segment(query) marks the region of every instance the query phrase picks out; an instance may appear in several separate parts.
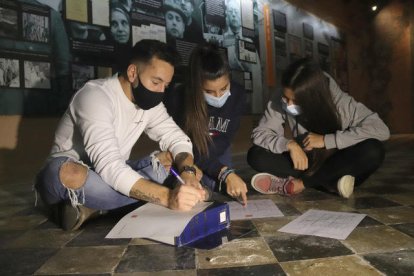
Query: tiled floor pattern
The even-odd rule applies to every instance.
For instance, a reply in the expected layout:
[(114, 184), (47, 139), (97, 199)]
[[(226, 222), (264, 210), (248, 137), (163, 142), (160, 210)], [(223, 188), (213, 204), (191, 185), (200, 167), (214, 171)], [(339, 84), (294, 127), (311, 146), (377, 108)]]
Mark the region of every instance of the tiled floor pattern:
[[(270, 198), (286, 216), (279, 218), (268, 218), (233, 222), (231, 228), (231, 235), (238, 238), (211, 250), (187, 248), (177, 248), (142, 239), (121, 239), (109, 240), (104, 238), (111, 228), (128, 210), (121, 210), (86, 223), (78, 232), (64, 232), (48, 221), (40, 208), (34, 208), (34, 195), (31, 189), (30, 176), (23, 175), (12, 183), (1, 183), (0, 191), (0, 275), (157, 275), (337, 275), (414, 275), (414, 135), (395, 136), (386, 144), (388, 152), (382, 168), (359, 188), (349, 200), (311, 189), (295, 197), (265, 196), (249, 191), (249, 199)], [(289, 234), (276, 231), (312, 207), (316, 209), (364, 213), (368, 215), (345, 241), (333, 239)], [(241, 175), (248, 181), (254, 172), (245, 164), (244, 155), (236, 155), (235, 162)]]

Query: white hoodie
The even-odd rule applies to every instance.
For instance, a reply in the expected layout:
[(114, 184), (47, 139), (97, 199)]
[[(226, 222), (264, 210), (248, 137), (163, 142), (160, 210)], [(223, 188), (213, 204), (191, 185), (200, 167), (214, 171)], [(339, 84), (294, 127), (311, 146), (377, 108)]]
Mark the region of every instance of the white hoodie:
[(192, 145), (190, 140), (167, 113), (166, 109), (162, 103), (148, 110), (141, 109), (127, 98), (116, 75), (109, 78), (90, 81), (75, 94), (67, 110), (60, 121), (55, 134), (55, 138), (50, 157), (66, 156), (84, 162), (100, 175), (102, 179), (116, 190), (128, 196), (131, 188), (142, 176), (128, 166), (126, 162), (129, 158), (132, 148), (144, 131), (153, 141), (158, 141), (162, 151), (170, 150), (174, 157), (181, 152), (187, 152), (192, 154)]

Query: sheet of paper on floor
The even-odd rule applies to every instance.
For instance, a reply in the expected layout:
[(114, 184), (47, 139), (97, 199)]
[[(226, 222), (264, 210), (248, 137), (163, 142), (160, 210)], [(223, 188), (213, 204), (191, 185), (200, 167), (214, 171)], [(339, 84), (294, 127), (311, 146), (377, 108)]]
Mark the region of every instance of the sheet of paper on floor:
[(258, 218), (275, 217), (283, 217), (284, 215), (274, 203), (272, 200), (268, 199), (262, 200), (249, 200), (246, 207), (240, 203), (236, 201), (226, 202), (229, 204), (230, 214), (230, 220), (238, 220)]
[(278, 230), (277, 231), (295, 234), (310, 235), (345, 240), (349, 235), (364, 218), (367, 215), (363, 214), (317, 210), (310, 209), (305, 213)]
[(147, 238), (173, 245), (174, 245), (174, 238), (180, 235), (193, 216), (207, 208), (212, 202), (204, 202), (196, 205), (192, 210), (185, 212), (172, 210), (165, 207), (150, 203), (148, 203), (136, 209), (123, 217), (112, 229), (105, 238)]

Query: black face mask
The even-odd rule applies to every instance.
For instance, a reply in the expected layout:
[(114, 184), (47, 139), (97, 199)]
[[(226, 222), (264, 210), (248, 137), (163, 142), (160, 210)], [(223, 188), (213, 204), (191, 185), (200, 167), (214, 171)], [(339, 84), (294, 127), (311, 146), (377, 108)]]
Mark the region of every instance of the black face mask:
[(135, 88), (131, 86), (133, 96), (135, 100), (135, 104), (139, 106), (141, 109), (146, 110), (150, 109), (156, 106), (160, 103), (162, 102), (164, 94), (163, 92), (154, 92), (145, 88), (138, 76), (139, 83), (137, 87)]

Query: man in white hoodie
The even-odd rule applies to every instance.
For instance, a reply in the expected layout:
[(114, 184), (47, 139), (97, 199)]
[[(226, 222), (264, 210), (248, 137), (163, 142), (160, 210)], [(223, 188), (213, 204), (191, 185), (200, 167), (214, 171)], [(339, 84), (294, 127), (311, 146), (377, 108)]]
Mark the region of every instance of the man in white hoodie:
[[(98, 210), (110, 210), (143, 200), (177, 210), (190, 210), (197, 203), (205, 198), (206, 193), (196, 178), (193, 164), (192, 145), (190, 140), (168, 114), (162, 102), (164, 91), (172, 79), (177, 58), (176, 52), (164, 43), (154, 40), (142, 40), (133, 47), (129, 64), (122, 73), (109, 78), (89, 81), (75, 94), (60, 122), (57, 129), (53, 146), (48, 160), (37, 176), (35, 186), (45, 203), (57, 210), (57, 222), (66, 230), (77, 230), (84, 221)], [(187, 185), (180, 185), (171, 190), (161, 184), (168, 173), (155, 154), (138, 162), (129, 160), (131, 149), (143, 132), (159, 143), (161, 151), (170, 151), (181, 177)]]

